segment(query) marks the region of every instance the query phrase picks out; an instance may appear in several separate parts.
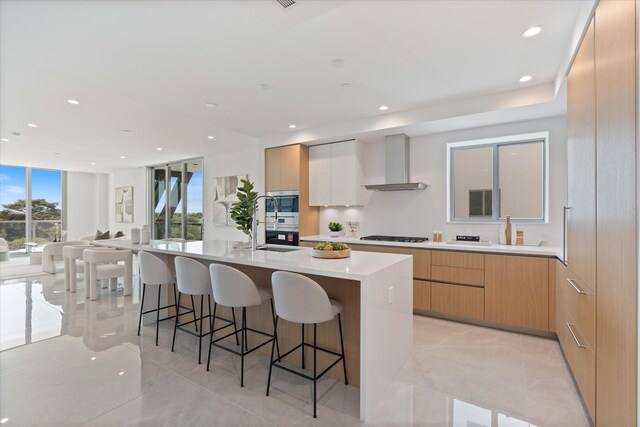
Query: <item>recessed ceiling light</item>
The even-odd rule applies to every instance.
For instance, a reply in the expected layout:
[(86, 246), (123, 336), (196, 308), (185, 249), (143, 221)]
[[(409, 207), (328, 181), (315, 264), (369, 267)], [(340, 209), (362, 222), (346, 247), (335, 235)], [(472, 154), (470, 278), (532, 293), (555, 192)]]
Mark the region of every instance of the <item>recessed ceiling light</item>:
[(538, 34), (542, 31), (542, 27), (540, 26), (533, 26), (529, 28), (528, 28), (524, 31), (521, 34), (523, 38), (529, 38), (534, 36)]
[(126, 159), (126, 156), (120, 156), (120, 159)]
[(215, 139), (215, 137), (211, 135), (207, 136), (207, 138), (213, 140), (211, 139)]
[(5, 423), (9, 420), (9, 418), (5, 418), (7, 417), (0, 419), (0, 423), (4, 424)]
[(336, 68), (343, 68), (346, 62), (342, 59), (335, 59), (331, 61), (331, 65)]
[(208, 102), (204, 105), (208, 108), (213, 108), (217, 107), (217, 104), (212, 102)]
[(39, 126), (36, 124), (30, 123), (26, 125), (29, 127), (35, 128)]
[(345, 88), (349, 88), (353, 85), (351, 83), (345, 82), (344, 84), (343, 82), (341, 86)]
[(0, 141), (7, 142), (9, 142), (9, 139), (5, 138), (1, 138)]
[(264, 90), (266, 91), (271, 89), (271, 85), (270, 85), (266, 83), (262, 83), (258, 85), (259, 89)]
[(525, 75), (523, 76), (518, 80), (521, 82), (527, 82), (531, 80), (533, 78), (529, 75)]
[(295, 124), (291, 124), (290, 123), (289, 128), (294, 129), (296, 128), (296, 125)]
[(383, 111), (388, 110), (388, 106), (384, 105), (381, 105), (379, 108), (379, 110)]
[(52, 154), (56, 155), (60, 155), (62, 153), (58, 152), (55, 152)]
[(122, 132), (127, 133), (131, 133), (132, 131), (128, 129), (123, 129)]
[(89, 163), (92, 165), (96, 165), (96, 163), (94, 162)]
[(67, 103), (74, 105), (78, 105), (79, 103), (80, 102), (74, 99), (69, 99), (68, 98)]
[(122, 371), (117, 374), (120, 376), (124, 375), (124, 371)]
[(159, 147), (155, 149), (158, 151), (162, 151), (164, 149), (160, 147)]
[(92, 361), (96, 360), (96, 357), (94, 356), (92, 357), (91, 358)]

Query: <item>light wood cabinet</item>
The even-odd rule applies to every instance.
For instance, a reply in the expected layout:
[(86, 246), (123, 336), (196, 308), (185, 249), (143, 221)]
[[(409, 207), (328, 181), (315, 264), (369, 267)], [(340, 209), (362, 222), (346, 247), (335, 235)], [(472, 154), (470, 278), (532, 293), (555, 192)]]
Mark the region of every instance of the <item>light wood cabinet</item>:
[(484, 278), (485, 274), (484, 270), (455, 267), (449, 267), (436, 265), (432, 265), (431, 277), (433, 281), (447, 282), (451, 283), (477, 286), (484, 287)]
[(596, 402), (596, 381), (595, 374), (596, 354), (589, 345), (585, 337), (567, 308), (571, 303), (571, 299), (575, 298), (576, 292), (567, 281), (569, 274), (568, 270), (561, 262), (557, 261), (556, 268), (557, 305), (556, 322), (556, 331), (559, 341), (584, 401), (591, 418), (595, 420)]
[(637, 306), (638, 302), (637, 275), (636, 180), (637, 144), (637, 90), (636, 1), (600, 0), (595, 16), (596, 120), (596, 180), (597, 184), (596, 199), (597, 220), (596, 275), (596, 355), (597, 361), (596, 374), (596, 426), (628, 426), (637, 424)]
[(572, 320), (575, 327), (584, 338), (586, 344), (594, 351), (596, 342), (595, 337), (595, 301), (596, 297), (594, 293), (586, 287), (584, 283), (568, 269), (566, 278), (563, 284), (558, 284), (558, 286), (565, 286), (566, 290), (566, 300), (564, 309)]
[(309, 205), (309, 149), (306, 145), (298, 144), (287, 146), (265, 149), (265, 192), (299, 190), (299, 232), (301, 236), (319, 234), (319, 209)]
[(436, 250), (432, 251), (432, 265), (463, 268), (484, 270), (484, 254), (467, 252), (460, 252)]
[(413, 255), (413, 265), (414, 277), (415, 279), (428, 280), (431, 278), (431, 251), (424, 249), (414, 249), (398, 247), (394, 247), (371, 245), (349, 244), (352, 250), (359, 250), (373, 252), (391, 253), (409, 255)]
[(549, 298), (548, 259), (522, 256), (485, 255), (485, 320), (493, 322), (517, 326), (531, 329), (548, 330), (548, 310)]
[(362, 147), (360, 142), (355, 140), (336, 143), (313, 146), (309, 148), (310, 167), (309, 190), (311, 206), (341, 206), (362, 205), (364, 201), (362, 155)]
[(485, 319), (484, 288), (450, 284), (438, 283), (433, 282), (431, 285), (431, 311), (449, 315), (469, 318), (479, 320)]
[(300, 190), (300, 169), (301, 151), (304, 148), (299, 144), (265, 149), (265, 191), (269, 192), (274, 191), (283, 191)]
[(413, 307), (415, 311), (415, 309), (427, 311), (431, 310), (431, 282), (422, 280), (413, 280)]
[(567, 263), (569, 270), (581, 280), (590, 290), (595, 290), (596, 275), (596, 110), (595, 58), (594, 54), (595, 34), (593, 20), (586, 33), (567, 78), (567, 94), (569, 107), (567, 113), (568, 138), (567, 143), (568, 192), (567, 233)]

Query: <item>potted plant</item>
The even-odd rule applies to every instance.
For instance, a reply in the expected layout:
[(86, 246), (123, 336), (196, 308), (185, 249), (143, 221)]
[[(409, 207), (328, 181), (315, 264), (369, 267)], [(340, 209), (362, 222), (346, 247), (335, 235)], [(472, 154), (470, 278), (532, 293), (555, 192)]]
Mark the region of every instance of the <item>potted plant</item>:
[(333, 237), (339, 237), (340, 232), (343, 228), (342, 224), (337, 222), (330, 222), (328, 226), (329, 230), (331, 231), (330, 236)]
[(255, 213), (253, 209), (255, 201), (258, 197), (258, 193), (254, 191), (254, 183), (253, 183), (247, 179), (241, 179), (241, 185), (236, 194), (238, 201), (232, 204), (230, 211), (230, 217), (236, 224), (236, 228), (241, 231), (249, 237), (250, 242), (252, 238), (252, 225), (254, 213)]

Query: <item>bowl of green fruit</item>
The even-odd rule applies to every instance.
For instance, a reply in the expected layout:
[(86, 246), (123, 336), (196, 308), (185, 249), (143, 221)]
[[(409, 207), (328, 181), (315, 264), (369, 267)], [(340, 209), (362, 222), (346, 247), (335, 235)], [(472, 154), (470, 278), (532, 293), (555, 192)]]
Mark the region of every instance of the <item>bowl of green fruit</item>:
[(338, 242), (323, 242), (317, 244), (312, 250), (312, 256), (316, 258), (332, 259), (336, 259), (347, 258), (351, 256), (351, 250), (346, 244)]

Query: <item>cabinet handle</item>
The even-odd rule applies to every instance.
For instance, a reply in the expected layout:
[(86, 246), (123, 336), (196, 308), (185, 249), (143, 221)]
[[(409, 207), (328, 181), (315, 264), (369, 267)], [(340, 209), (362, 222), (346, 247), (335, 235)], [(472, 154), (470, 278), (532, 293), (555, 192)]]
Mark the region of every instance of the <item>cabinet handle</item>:
[(573, 325), (568, 323), (566, 323), (567, 326), (576, 344), (579, 348), (586, 348), (586, 346), (581, 344), (578, 339), (573, 329)]
[(563, 210), (563, 264), (568, 265), (567, 253), (568, 253), (567, 247), (567, 243), (568, 237), (567, 239), (568, 229), (568, 211), (572, 208), (570, 207), (565, 206)]
[(566, 278), (566, 280), (573, 288), (577, 293), (582, 295), (586, 294), (586, 292), (580, 289), (575, 283), (572, 279)]

